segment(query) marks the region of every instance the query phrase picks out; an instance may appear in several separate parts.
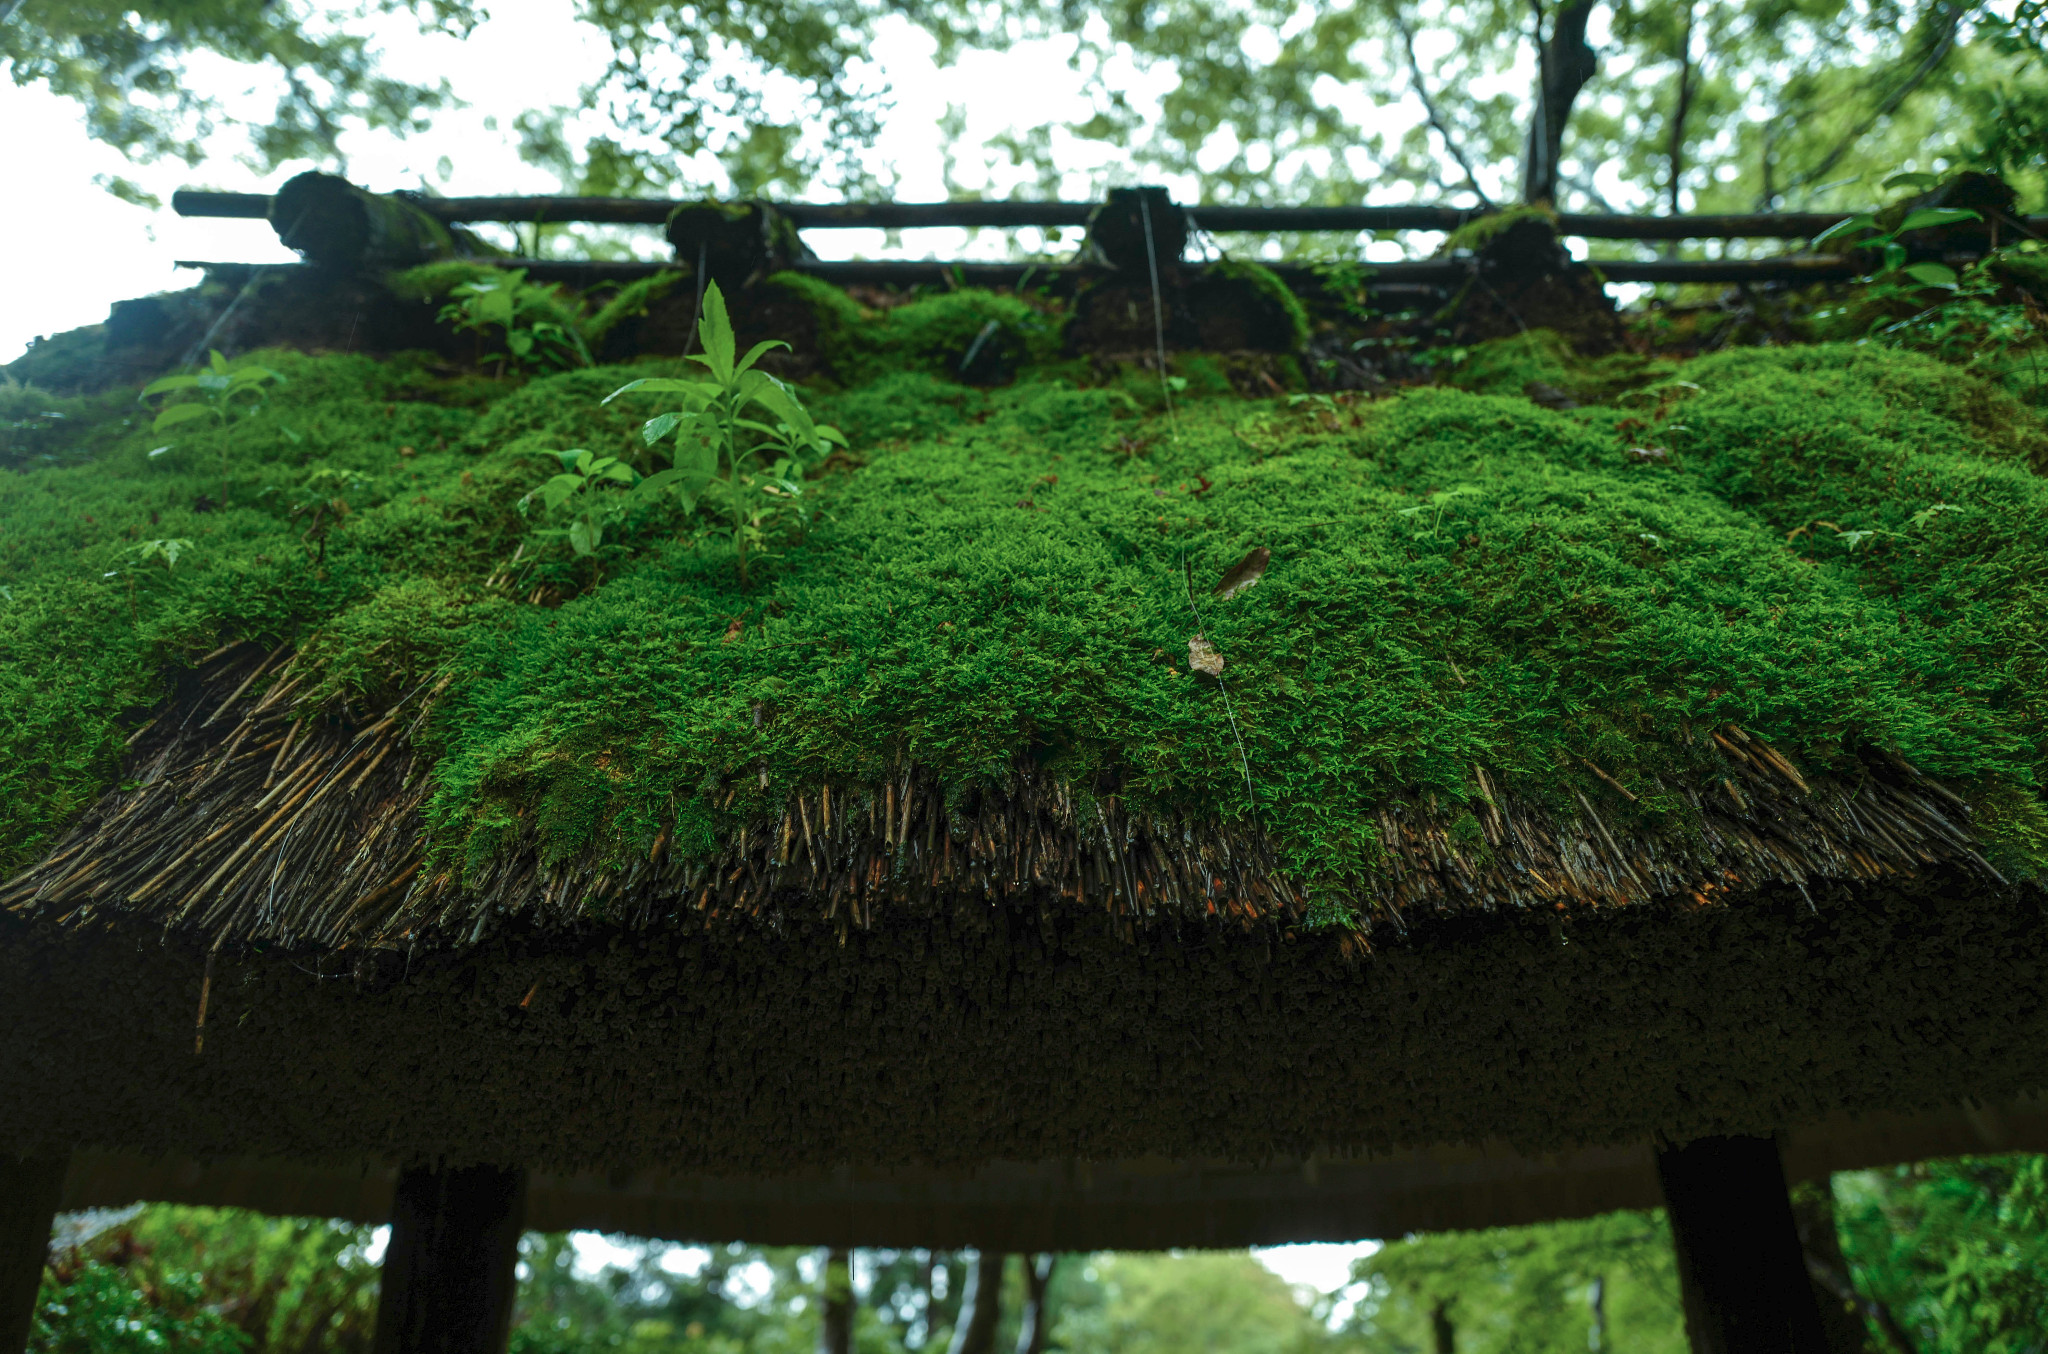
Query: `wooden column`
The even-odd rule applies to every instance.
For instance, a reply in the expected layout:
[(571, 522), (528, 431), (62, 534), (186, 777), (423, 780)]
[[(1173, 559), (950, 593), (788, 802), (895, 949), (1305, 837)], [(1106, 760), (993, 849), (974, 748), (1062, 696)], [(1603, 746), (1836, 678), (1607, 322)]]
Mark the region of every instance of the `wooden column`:
[(36, 1155), (23, 1159), (0, 1151), (0, 1354), (19, 1354), (26, 1346), (68, 1159), (68, 1153)]
[(393, 1203), (390, 1234), (382, 1270), (382, 1283), (374, 1346), (375, 1354), (503, 1354), (507, 1345), (525, 1203), (526, 1179), (524, 1171), (474, 1167), (452, 1170), (406, 1169), (399, 1177)]
[(1657, 1164), (1673, 1237), (1688, 1333), (1693, 1354), (1828, 1354), (1828, 1347), (1801, 1250), (1777, 1143), (1771, 1138), (1712, 1137), (1658, 1152)]

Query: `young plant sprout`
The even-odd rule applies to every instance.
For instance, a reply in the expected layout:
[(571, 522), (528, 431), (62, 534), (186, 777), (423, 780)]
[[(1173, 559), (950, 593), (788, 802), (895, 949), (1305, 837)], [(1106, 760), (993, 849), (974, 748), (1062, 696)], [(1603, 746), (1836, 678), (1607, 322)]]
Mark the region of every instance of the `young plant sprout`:
[[(163, 405), (153, 420), (152, 431), (158, 433), (196, 421), (211, 419), (215, 428), (224, 429), (233, 422), (255, 412), (265, 400), (264, 385), (285, 380), (281, 374), (267, 368), (245, 364), (232, 367), (217, 348), (211, 350), (207, 369), (197, 374), (180, 374), (161, 378), (145, 387), (138, 398), (147, 401), (151, 396), (189, 390), (198, 392), (199, 399)], [(221, 446), (222, 502), (227, 502), (228, 449), (224, 439)], [(170, 448), (163, 447), (149, 453), (153, 458)]]
[(804, 472), (846, 440), (837, 428), (815, 423), (789, 386), (755, 366), (764, 353), (789, 346), (778, 340), (759, 341), (740, 357), (725, 301), (715, 281), (708, 289), (699, 330), (704, 351), (689, 358), (705, 368), (708, 379), (647, 378), (627, 383), (604, 401), (637, 392), (679, 395), (684, 408), (657, 415), (642, 426), (642, 439), (651, 447), (670, 441), (670, 467), (639, 480), (630, 492), (633, 500), (672, 496), (691, 514), (703, 507), (713, 529), (730, 535), (735, 544), (740, 585), (747, 586), (749, 551), (765, 552), (772, 532), (787, 520), (804, 521)]

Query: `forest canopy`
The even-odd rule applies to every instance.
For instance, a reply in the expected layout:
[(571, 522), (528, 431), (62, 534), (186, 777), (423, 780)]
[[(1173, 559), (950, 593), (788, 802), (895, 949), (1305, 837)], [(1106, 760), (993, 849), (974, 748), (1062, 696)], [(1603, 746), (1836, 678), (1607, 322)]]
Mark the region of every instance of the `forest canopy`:
[[(575, 15), (605, 43), (610, 59), (573, 108), (528, 109), (508, 131), (570, 191), (855, 196), (888, 190), (896, 170), (871, 154), (895, 97), (874, 54), (878, 36), (905, 23), (923, 31), (939, 62), (1047, 43), (1082, 77), (1087, 116), (1018, 121), (986, 144), (967, 144), (960, 107), (944, 127), (952, 171), (993, 154), (1019, 193), (1056, 192), (1086, 162), (1101, 181), (1174, 175), (1205, 199), (1236, 201), (1550, 200), (1567, 209), (1745, 210), (1868, 205), (1895, 172), (1984, 168), (2041, 197), (2048, 128), (2042, 5), (1934, 0), (1744, 0), (1740, 2), (1339, 0), (1136, 0), (1097, 6), (1074, 0), (711, 0), (577, 0)], [(276, 96), (263, 116), (245, 118), (251, 168), (345, 168), (340, 137), (351, 127), (417, 135), (455, 102), (454, 90), (394, 78), (368, 29), (466, 34), (491, 18), (475, 0), (356, 0), (332, 6), (247, 0), (54, 5), (0, 2), (0, 59), (17, 85), (39, 84), (84, 106), (92, 134), (138, 161), (175, 157), (200, 170), (236, 116), (214, 91), (251, 76)]]

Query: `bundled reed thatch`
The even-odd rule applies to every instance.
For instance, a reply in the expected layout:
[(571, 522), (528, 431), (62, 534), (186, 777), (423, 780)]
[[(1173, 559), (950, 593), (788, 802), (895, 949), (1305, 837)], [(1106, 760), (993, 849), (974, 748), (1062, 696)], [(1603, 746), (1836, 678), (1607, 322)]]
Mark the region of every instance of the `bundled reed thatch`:
[[(746, 822), (709, 856), (671, 854), (666, 833), (624, 871), (592, 861), (544, 864), (529, 843), (459, 880), (452, 868), (432, 868), (419, 809), (428, 779), (411, 741), (446, 682), (416, 690), (376, 719), (356, 724), (312, 706), (287, 655), (243, 646), (211, 655), (131, 742), (127, 774), (42, 861), (0, 889), (0, 908), (83, 926), (127, 915), (205, 936), (214, 946), (261, 941), (318, 949), (478, 941), (495, 919), (523, 916), (548, 927), (587, 921), (708, 925), (725, 918), (822, 920), (844, 935), (895, 907), (1023, 906), (1104, 912), (1127, 936), (1149, 921), (1172, 920), (1244, 929), (1281, 928), (1304, 918), (1309, 900), (1256, 827), (1129, 811), (1115, 795), (1082, 794), (1020, 762), (1002, 790), (951, 794), (940, 780), (910, 764), (884, 785), (817, 786)], [(1806, 779), (1773, 747), (1732, 725), (1713, 734), (1727, 773), (1707, 786), (1656, 785), (1695, 810), (1687, 823), (1616, 833), (1582, 792), (1577, 815), (1560, 815), (1474, 766), (1466, 803), (1428, 794), (1386, 801), (1375, 813), (1384, 858), (1349, 904), (1361, 923), (1354, 940), (1424, 918), (1513, 909), (1577, 910), (1672, 900), (1702, 906), (1770, 883), (1897, 878), (1949, 864), (2004, 883), (1973, 847), (1968, 804), (1899, 758), (1871, 752), (1858, 776)], [(1630, 791), (1590, 766), (1621, 797)]]

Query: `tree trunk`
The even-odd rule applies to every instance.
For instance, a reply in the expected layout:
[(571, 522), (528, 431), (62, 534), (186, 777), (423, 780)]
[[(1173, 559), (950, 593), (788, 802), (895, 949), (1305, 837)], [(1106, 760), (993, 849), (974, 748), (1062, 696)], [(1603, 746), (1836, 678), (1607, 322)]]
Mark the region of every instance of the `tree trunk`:
[(1657, 1165), (1673, 1236), (1687, 1328), (1693, 1354), (1830, 1354), (1802, 1255), (1777, 1146), (1771, 1138), (1711, 1137), (1658, 1152)]
[(1455, 1328), (1448, 1311), (1449, 1303), (1445, 1300), (1439, 1300), (1431, 1307), (1430, 1318), (1433, 1354), (1455, 1354)]
[(0, 1153), (0, 1354), (14, 1354), (26, 1346), (49, 1248), (54, 1217), (68, 1162), (68, 1152), (18, 1158)]
[(374, 1354), (503, 1354), (507, 1344), (525, 1202), (525, 1172), (473, 1166), (455, 1170), (407, 1169), (401, 1173), (395, 1192), (374, 1341)]
[(1049, 1336), (1051, 1313), (1047, 1303), (1047, 1292), (1058, 1258), (1053, 1252), (1025, 1257), (1024, 1274), (1027, 1288), (1025, 1304), (1015, 1354), (1044, 1354)]
[(1538, 52), (1538, 82), (1524, 159), (1524, 202), (1553, 202), (1557, 192), (1562, 141), (1574, 101), (1598, 69), (1596, 54), (1584, 37), (1595, 0), (1565, 0), (1552, 19), (1549, 38), (1543, 37), (1541, 0), (1532, 0), (1536, 23), (1535, 36)]
[(828, 1251), (823, 1274), (821, 1320), (817, 1349), (819, 1354), (852, 1354), (854, 1314), (849, 1252), (839, 1249)]
[[(1836, 1226), (1831, 1187), (1824, 1182), (1797, 1186), (1791, 1194), (1792, 1209), (1806, 1265), (1828, 1338), (1830, 1354), (1916, 1354), (1916, 1347), (1884, 1303), (1860, 1294), (1854, 1285), (1850, 1266), (1842, 1251)], [(1883, 1339), (1882, 1346), (1873, 1342), (1869, 1332), (1874, 1328)]]
[(1007, 1257), (1006, 1253), (982, 1251), (977, 1253), (968, 1274), (961, 1300), (960, 1310), (948, 1354), (994, 1354), (996, 1333), (1000, 1317), (1001, 1289)]

